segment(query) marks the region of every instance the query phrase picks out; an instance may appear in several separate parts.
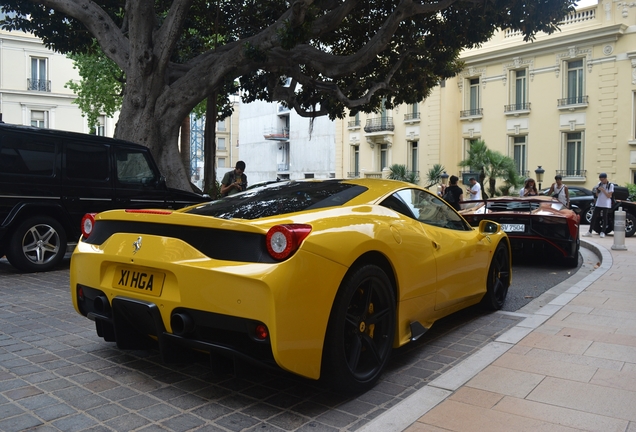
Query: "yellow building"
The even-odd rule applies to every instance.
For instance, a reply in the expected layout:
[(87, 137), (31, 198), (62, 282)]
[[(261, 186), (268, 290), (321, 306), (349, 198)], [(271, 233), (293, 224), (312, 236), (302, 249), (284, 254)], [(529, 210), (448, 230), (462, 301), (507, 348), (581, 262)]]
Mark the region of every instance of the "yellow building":
[(422, 104), (398, 107), (391, 111), (338, 122), (336, 176), (382, 176), (382, 170), (392, 164), (403, 164), (423, 176), (435, 163), (441, 163), (449, 174), (460, 174), (459, 161), (465, 159), (471, 140), (483, 139), (489, 148), (514, 158), (521, 175), (534, 177), (539, 166), (545, 170), (543, 185), (548, 187), (556, 174), (562, 174), (565, 183), (591, 188), (597, 183), (599, 172), (607, 172), (610, 181), (620, 184), (636, 183), (636, 3), (611, 0), (600, 0), (598, 5), (582, 8), (566, 17), (560, 26), (561, 30), (551, 35), (539, 34), (533, 42), (525, 42), (519, 32), (501, 31), (481, 47), (463, 52), (464, 70), (454, 78), (441, 83)]

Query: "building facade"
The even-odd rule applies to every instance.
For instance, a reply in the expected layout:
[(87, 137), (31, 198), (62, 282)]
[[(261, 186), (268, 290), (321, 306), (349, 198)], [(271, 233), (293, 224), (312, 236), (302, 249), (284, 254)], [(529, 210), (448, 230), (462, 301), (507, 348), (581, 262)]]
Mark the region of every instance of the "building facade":
[(246, 162), (246, 172), (250, 184), (279, 179), (335, 178), (335, 156), (336, 150), (335, 123), (324, 116), (317, 118), (312, 121), (299, 115), (280, 103), (260, 101), (241, 105), (239, 126), (241, 159)]
[(467, 157), (467, 151), (472, 140), (484, 140), (488, 147), (513, 158), (521, 175), (534, 177), (537, 170), (545, 170), (543, 184), (549, 186), (556, 174), (562, 174), (565, 183), (591, 188), (597, 183), (599, 172), (606, 172), (611, 181), (619, 184), (636, 183), (636, 9), (633, 3), (610, 0), (600, 0), (599, 4), (579, 9), (561, 23), (560, 30), (551, 35), (540, 33), (533, 42), (525, 42), (519, 32), (501, 31), (479, 48), (463, 52), (464, 70), (454, 78), (441, 83), (427, 100), (417, 105), (398, 107), (391, 112), (338, 122), (337, 176), (381, 176), (382, 169), (394, 163), (405, 164), (410, 170), (424, 172), (437, 163), (443, 164), (448, 174), (460, 174), (459, 162)]
[(78, 106), (72, 102), (77, 96), (64, 85), (71, 80), (79, 80), (78, 72), (73, 67), (73, 62), (65, 56), (46, 48), (40, 39), (30, 34), (17, 31), (8, 32), (0, 30), (0, 111), (4, 122), (13, 124), (26, 125), (86, 133), (90, 132), (108, 136), (113, 136), (115, 120), (102, 116), (98, 129), (91, 131)]

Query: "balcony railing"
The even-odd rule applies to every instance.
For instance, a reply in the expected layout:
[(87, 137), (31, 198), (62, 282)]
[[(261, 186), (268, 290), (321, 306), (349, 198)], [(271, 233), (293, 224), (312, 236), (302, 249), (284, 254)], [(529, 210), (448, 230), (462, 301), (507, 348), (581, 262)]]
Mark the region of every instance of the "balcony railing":
[(393, 117), (379, 117), (377, 118), (367, 119), (365, 124), (364, 131), (368, 133), (374, 132), (387, 131), (394, 131)]
[(365, 172), (364, 175), (365, 178), (376, 178), (381, 179), (382, 177), (382, 172)]
[(360, 121), (358, 118), (357, 120), (353, 120), (348, 122), (348, 128), (359, 128), (360, 126)]
[(483, 116), (483, 108), (475, 108), (477, 109), (472, 109), (460, 111), (460, 118), (479, 117)]
[(360, 173), (358, 172), (348, 172), (347, 175), (348, 178), (358, 178), (360, 177)]
[(43, 80), (35, 79), (37, 80), (27, 79), (27, 89), (30, 90), (46, 92), (51, 92), (51, 84), (50, 80)]
[(504, 108), (504, 112), (509, 113), (507, 112), (524, 111), (530, 111), (530, 103), (515, 103), (517, 104), (505, 105)]
[(420, 118), (420, 112), (415, 112), (417, 113), (408, 113), (404, 115), (404, 120), (406, 121), (410, 121), (419, 120)]
[(289, 140), (289, 128), (276, 129), (274, 128), (266, 128), (264, 132), (264, 137), (266, 140), (270, 140), (285, 141)]
[(564, 177), (586, 177), (586, 170), (578, 169), (568, 169), (564, 170), (556, 170), (556, 174), (561, 176)]
[(588, 97), (587, 95), (585, 96), (577, 96), (558, 99), (558, 107), (565, 107), (575, 105), (587, 105), (588, 103)]

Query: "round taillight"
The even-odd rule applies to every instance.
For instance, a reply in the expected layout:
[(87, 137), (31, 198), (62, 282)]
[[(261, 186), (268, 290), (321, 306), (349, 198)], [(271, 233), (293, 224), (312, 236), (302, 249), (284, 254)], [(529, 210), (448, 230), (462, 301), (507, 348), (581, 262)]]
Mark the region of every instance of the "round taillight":
[(81, 231), (84, 238), (88, 238), (93, 230), (95, 222), (95, 217), (96, 213), (88, 213), (82, 218), (81, 225)]
[(268, 330), (266, 325), (262, 324), (258, 324), (255, 329), (255, 337), (260, 340), (265, 340), (268, 338), (269, 334)]
[(312, 229), (310, 225), (304, 224), (287, 224), (283, 225), (277, 225), (271, 228), (266, 235), (266, 243), (267, 249), (271, 256), (278, 260), (283, 260), (289, 257), (297, 250), (304, 239), (308, 236)]

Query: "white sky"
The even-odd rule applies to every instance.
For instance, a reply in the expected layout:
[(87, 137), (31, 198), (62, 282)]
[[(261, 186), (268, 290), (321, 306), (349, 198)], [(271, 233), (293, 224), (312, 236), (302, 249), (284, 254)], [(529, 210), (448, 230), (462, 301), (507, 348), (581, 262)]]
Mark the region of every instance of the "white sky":
[(581, 0), (577, 2), (576, 7), (578, 8), (585, 7), (598, 4), (598, 0)]

